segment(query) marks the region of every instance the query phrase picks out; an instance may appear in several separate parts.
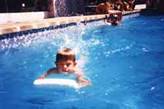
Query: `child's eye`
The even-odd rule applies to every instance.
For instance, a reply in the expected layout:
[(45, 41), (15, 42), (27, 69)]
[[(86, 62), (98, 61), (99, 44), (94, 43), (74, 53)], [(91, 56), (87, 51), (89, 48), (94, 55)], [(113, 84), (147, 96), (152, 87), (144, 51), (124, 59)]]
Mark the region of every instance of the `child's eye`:
[(66, 67), (70, 66), (70, 63), (69, 63), (65, 65), (68, 66)]

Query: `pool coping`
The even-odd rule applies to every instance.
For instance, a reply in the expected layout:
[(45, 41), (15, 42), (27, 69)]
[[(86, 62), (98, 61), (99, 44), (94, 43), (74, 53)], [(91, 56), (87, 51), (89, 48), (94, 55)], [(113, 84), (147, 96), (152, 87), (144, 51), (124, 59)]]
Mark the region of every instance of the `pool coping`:
[[(84, 15), (79, 16), (63, 17), (50, 18), (37, 21), (22, 22), (14, 23), (0, 24), (0, 37), (6, 34), (15, 33), (25, 31), (37, 29), (47, 28), (51, 26), (56, 27), (56, 26), (59, 27), (61, 25), (67, 25), (75, 23), (73, 24), (75, 24), (79, 22), (88, 22), (92, 21), (101, 20), (105, 19), (106, 14), (103, 14), (99, 15), (90, 15), (82, 16)], [(123, 15), (127, 15), (137, 13), (138, 13), (142, 10), (136, 10), (132, 11), (129, 11), (123, 12)]]

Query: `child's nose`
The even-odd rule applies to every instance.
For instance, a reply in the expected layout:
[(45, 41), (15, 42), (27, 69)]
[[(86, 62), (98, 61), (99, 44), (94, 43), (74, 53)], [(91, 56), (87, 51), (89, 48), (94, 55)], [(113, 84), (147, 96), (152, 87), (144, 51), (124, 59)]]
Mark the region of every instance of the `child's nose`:
[(64, 68), (67, 68), (67, 65), (64, 65)]

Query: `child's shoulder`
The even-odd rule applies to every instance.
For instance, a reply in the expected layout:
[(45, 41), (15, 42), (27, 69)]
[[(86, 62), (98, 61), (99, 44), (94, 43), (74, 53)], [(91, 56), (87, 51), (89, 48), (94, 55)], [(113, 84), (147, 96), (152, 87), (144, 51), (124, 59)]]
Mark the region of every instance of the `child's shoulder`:
[(58, 72), (57, 68), (53, 67), (55, 68), (50, 68), (48, 71), (48, 73), (58, 73)]

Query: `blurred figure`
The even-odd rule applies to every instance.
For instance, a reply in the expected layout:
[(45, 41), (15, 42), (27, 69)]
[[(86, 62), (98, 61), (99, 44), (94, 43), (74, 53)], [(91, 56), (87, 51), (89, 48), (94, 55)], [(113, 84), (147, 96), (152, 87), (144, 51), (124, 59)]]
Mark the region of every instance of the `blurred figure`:
[(107, 17), (106, 15), (106, 19), (107, 23), (110, 23), (114, 26), (118, 25), (118, 23), (119, 25), (122, 19), (122, 12), (120, 11), (111, 10), (107, 12), (109, 13)]

